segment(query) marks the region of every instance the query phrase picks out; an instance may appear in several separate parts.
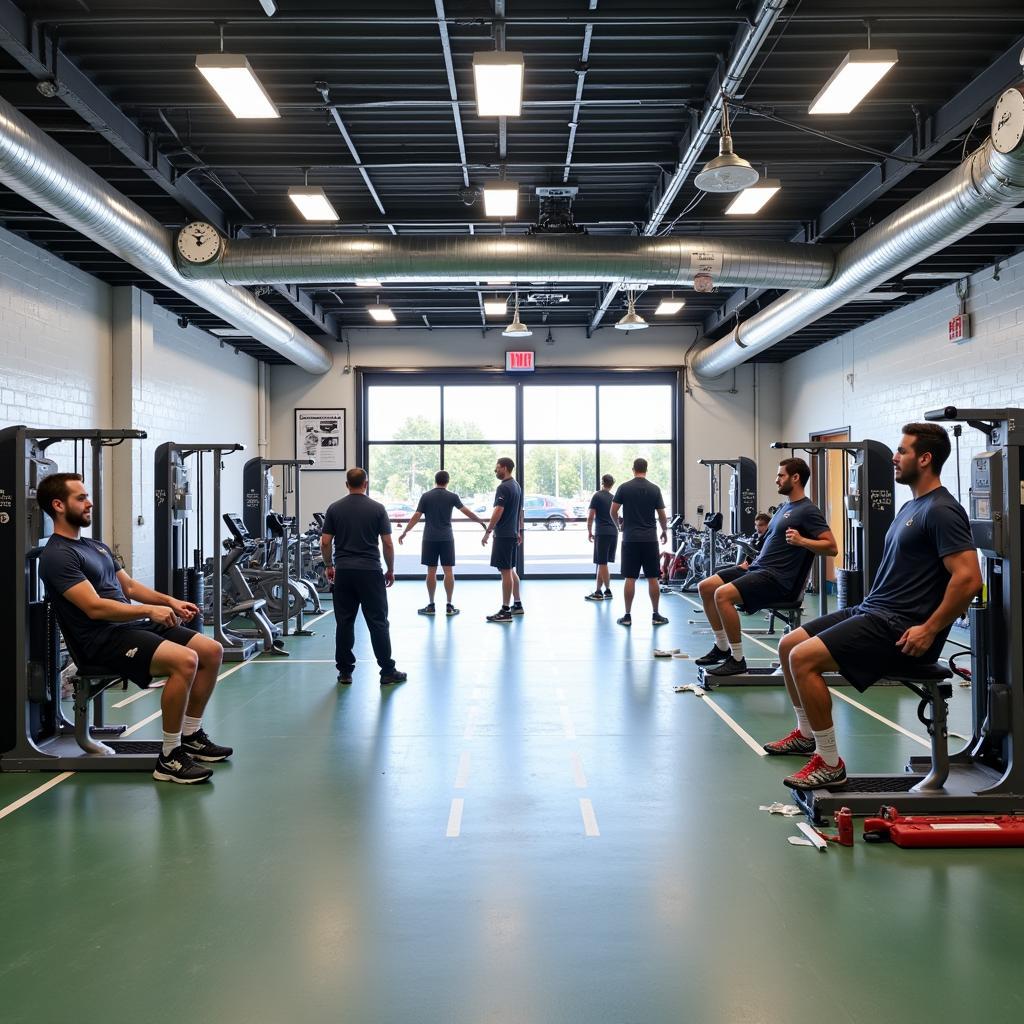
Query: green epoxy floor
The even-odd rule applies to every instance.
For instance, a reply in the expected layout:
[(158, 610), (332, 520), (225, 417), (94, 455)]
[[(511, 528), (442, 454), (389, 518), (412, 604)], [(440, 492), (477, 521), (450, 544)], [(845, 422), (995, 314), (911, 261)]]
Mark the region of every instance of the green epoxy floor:
[[(711, 641), (686, 622), (695, 611), (682, 597), (664, 599), (671, 624), (653, 632), (641, 598), (631, 632), (614, 625), (622, 606), (586, 604), (584, 582), (541, 581), (523, 585), (528, 615), (505, 627), (482, 622), (495, 605), (496, 582), (459, 585), (460, 618), (419, 618), (423, 587), (401, 582), (392, 593), (393, 636), (408, 684), (382, 694), (364, 630), (358, 632), (360, 666), (351, 690), (334, 685), (332, 616), (318, 623), (319, 637), (289, 641), (294, 660), (250, 663), (224, 680), (206, 717), (209, 731), (238, 750), (209, 787), (174, 787), (129, 774), (75, 775), (0, 821), (0, 1019), (5, 1024), (160, 1022), (426, 1024), (655, 1024), (684, 1021), (730, 1024), (974, 1020), (1017, 1022), (1024, 1018), (1019, 948), (1024, 918), (1024, 851), (910, 851), (863, 844), (821, 853), (787, 844), (795, 822), (759, 812), (757, 805), (787, 798), (779, 780), (794, 761), (758, 758), (701, 699), (672, 689), (696, 674), (691, 662), (651, 658), (654, 645), (702, 654)], [(854, 707), (837, 703), (841, 750), (853, 770), (898, 771), (918, 745)], [(760, 742), (792, 727), (782, 689), (716, 690), (713, 700)], [(862, 702), (919, 735), (915, 698), (899, 688), (874, 688)], [(46, 775), (0, 775), (0, 808), (36, 789)], [(109, 716), (133, 724), (158, 709), (153, 692)], [(956, 688), (950, 727), (964, 733), (970, 724), (967, 691)], [(454, 799), (464, 800), (459, 836), (447, 837)], [(600, 836), (587, 836), (580, 800), (589, 800)], [(748, 657), (770, 654), (748, 639)], [(138, 735), (159, 736), (157, 721)]]

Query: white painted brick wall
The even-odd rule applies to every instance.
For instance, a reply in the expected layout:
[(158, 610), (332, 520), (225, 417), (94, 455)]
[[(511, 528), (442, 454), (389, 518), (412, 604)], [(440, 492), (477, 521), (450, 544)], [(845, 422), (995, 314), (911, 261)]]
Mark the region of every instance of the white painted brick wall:
[[(953, 285), (782, 364), (782, 418), (786, 434), (798, 438), (834, 427), (850, 426), (853, 438), (870, 437), (894, 447), (904, 423), (921, 418), (925, 411), (952, 404), (962, 406), (1024, 406), (1024, 254), (1001, 266), (998, 282), (991, 267), (972, 277), (968, 309), (972, 317), (972, 339), (959, 345), (947, 341), (947, 321), (958, 309)], [(971, 454), (984, 449), (984, 436), (966, 425), (961, 442), (962, 491), (966, 502)], [(956, 468), (951, 460), (943, 475), (945, 484), (956, 494)], [(910, 493), (900, 488), (897, 501)]]

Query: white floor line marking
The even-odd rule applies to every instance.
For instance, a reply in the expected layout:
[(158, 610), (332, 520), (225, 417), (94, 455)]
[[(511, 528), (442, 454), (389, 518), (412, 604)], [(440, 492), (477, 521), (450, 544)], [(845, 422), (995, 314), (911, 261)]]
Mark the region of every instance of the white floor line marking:
[(567, 705), (563, 704), (559, 707), (563, 726), (564, 738), (572, 740), (576, 738), (575, 728), (570, 716), (569, 710)]
[(881, 715), (870, 708), (851, 698), (831, 686), (829, 690), (832, 695), (846, 702), (867, 714), (871, 717), (895, 730), (924, 747), (930, 748), (930, 742), (924, 739), (889, 719)]
[(470, 706), (466, 728), (464, 734), (464, 739), (469, 739), (473, 738), (479, 710), (476, 706)]
[(118, 709), (131, 704), (153, 692), (157, 692), (163, 688), (165, 683), (161, 682), (144, 689), (140, 690), (135, 694), (120, 701), (112, 705), (112, 709)]
[(600, 832), (595, 813), (590, 798), (580, 798), (579, 803), (585, 830), (585, 834), (589, 837), (600, 837)]
[(329, 609), (310, 621), (304, 623), (304, 627), (308, 628), (320, 621), (324, 618), (333, 614), (333, 609)]
[(588, 784), (584, 772), (581, 758), (578, 753), (573, 753), (571, 757), (575, 784), (577, 788), (586, 789)]
[(27, 804), (74, 774), (74, 772), (64, 772), (53, 777), (49, 781), (17, 800), (0, 809), (0, 819), (4, 818)]
[(467, 785), (470, 768), (470, 753), (465, 751), (461, 753), (454, 785), (454, 789), (465, 789)]
[(460, 835), (464, 802), (464, 798), (453, 798), (451, 802), (450, 810), (446, 833), (446, 837), (450, 838), (454, 838)]
[(747, 732), (708, 695), (701, 698), (699, 702), (708, 705), (744, 742), (748, 747), (761, 757), (767, 756), (761, 745), (756, 742), (751, 735)]

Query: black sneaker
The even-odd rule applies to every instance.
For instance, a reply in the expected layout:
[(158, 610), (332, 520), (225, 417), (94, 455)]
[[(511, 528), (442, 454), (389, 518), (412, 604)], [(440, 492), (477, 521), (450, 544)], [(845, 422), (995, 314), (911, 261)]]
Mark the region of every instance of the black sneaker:
[(747, 672), (747, 664), (744, 658), (737, 660), (731, 654), (720, 664), (714, 668), (708, 669), (707, 675), (721, 677), (731, 676)]
[(595, 601), (602, 601), (605, 599), (600, 591), (596, 591), (585, 595), (585, 600), (594, 602)]
[(181, 745), (191, 756), (194, 760), (209, 763), (224, 761), (233, 754), (233, 748), (215, 743), (211, 740), (204, 730), (200, 729), (193, 734), (182, 737)]
[(613, 595), (611, 589), (606, 589), (603, 594), (603, 600), (613, 600)]
[(460, 614), (460, 610), (450, 603), (446, 604), (446, 615), (450, 617)]
[(631, 614), (628, 613), (617, 619), (617, 624), (628, 627), (632, 626)]
[(706, 666), (717, 665), (727, 660), (730, 656), (730, 651), (727, 649), (723, 650), (715, 644), (709, 652), (699, 658), (695, 659), (695, 665), (700, 666)]
[(158, 757), (153, 773), (153, 778), (158, 781), (172, 782), (180, 784), (193, 784), (206, 782), (213, 774), (212, 770), (197, 764), (183, 746), (179, 745), (169, 754), (165, 755), (161, 753)]
[(510, 609), (506, 608), (502, 608), (497, 612), (491, 615), (486, 616), (486, 621), (497, 623), (510, 623), (512, 620), (512, 613)]
[(341, 685), (351, 685), (353, 681), (353, 677), (351, 672), (342, 671), (338, 673), (337, 679), (337, 683)]
[(396, 669), (390, 672), (382, 673), (380, 677), (380, 685), (393, 685), (403, 683), (407, 680), (407, 673), (399, 671)]
[(663, 616), (655, 611), (652, 616), (652, 624), (656, 626), (661, 625), (667, 624), (669, 622), (668, 618)]
[(432, 602), (426, 605), (425, 607), (418, 609), (418, 614), (425, 615), (435, 615), (435, 604)]
[(525, 611), (521, 602), (515, 602), (511, 607), (510, 611), (512, 615), (517, 616), (521, 616), (525, 614)]

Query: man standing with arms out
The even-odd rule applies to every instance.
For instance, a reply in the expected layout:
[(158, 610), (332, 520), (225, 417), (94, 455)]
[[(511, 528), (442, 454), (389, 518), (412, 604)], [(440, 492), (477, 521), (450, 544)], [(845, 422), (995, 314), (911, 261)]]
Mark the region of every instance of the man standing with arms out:
[(453, 603), (455, 553), (454, 538), (451, 522), (453, 509), (458, 509), (468, 518), (486, 528), (484, 521), (464, 505), (458, 495), (447, 489), (450, 478), (448, 472), (441, 470), (435, 474), (435, 488), (422, 494), (416, 509), (399, 538), (400, 545), (422, 517), (426, 522), (422, 541), (421, 562), (426, 568), (426, 585), (428, 593), (428, 603), (418, 614), (434, 615), (438, 563), (443, 567), (446, 599), (446, 615), (453, 616), (460, 613)]
[(220, 643), (181, 624), (200, 615), (198, 606), (152, 590), (130, 577), (103, 542), (81, 536), (81, 529), (92, 525), (92, 506), (80, 474), (54, 473), (41, 480), (36, 496), (41, 509), (54, 521), (54, 530), (39, 559), (39, 570), (64, 637), (75, 659), (121, 674), (145, 689), (153, 676), (167, 676), (161, 695), (163, 742), (152, 776), (157, 780), (184, 784), (205, 783), (213, 774), (205, 764), (227, 760), (233, 749), (213, 742), (202, 728), (202, 715), (215, 687), (224, 652)]
[(495, 475), (499, 481), (494, 498), (494, 507), (481, 544), (486, 545), (492, 533), (494, 534), (490, 564), (500, 570), (502, 586), (502, 606), (498, 612), (486, 617), (489, 622), (506, 623), (511, 621), (513, 616), (525, 614), (520, 598), (520, 581), (516, 569), (518, 547), (522, 543), (523, 517), (522, 489), (513, 477), (514, 463), (510, 457), (498, 458), (495, 468)]
[(708, 675), (727, 676), (747, 672), (747, 666), (743, 654), (741, 626), (737, 606), (742, 605), (750, 613), (795, 599), (804, 587), (815, 555), (835, 556), (838, 547), (822, 511), (804, 494), (811, 470), (802, 458), (789, 458), (779, 462), (776, 483), (779, 494), (787, 498), (772, 518), (760, 553), (748, 568), (745, 564), (725, 567), (699, 584), (698, 591), (715, 638), (715, 645), (707, 654), (696, 660), (697, 665), (708, 667)]
[[(389, 628), (387, 590), (394, 584), (394, 550), (390, 520), (383, 505), (367, 497), (368, 479), (364, 469), (353, 467), (346, 472), (348, 495), (331, 504), (326, 511), (321, 538), (321, 549), (328, 579), (333, 585), (336, 626), (336, 662), (339, 684), (351, 685), (355, 661), (353, 650), (355, 618), (361, 606), (379, 668), (381, 686), (402, 683), (407, 677), (406, 673), (398, 671), (393, 660)], [(378, 543), (382, 544), (386, 569), (382, 573)]]
[(610, 489), (614, 484), (614, 478), (606, 473), (601, 480), (602, 488), (593, 495), (589, 507), (587, 521), (588, 538), (593, 544), (593, 562), (597, 566), (595, 592), (586, 595), (586, 600), (593, 601), (611, 600), (609, 564), (615, 561), (618, 536), (618, 529), (611, 515), (613, 496)]
[(660, 542), (667, 543), (667, 523), (664, 502), (659, 488), (646, 479), (648, 464), (646, 459), (636, 458), (633, 463), (634, 478), (619, 486), (613, 498), (611, 513), (612, 521), (618, 521), (620, 510), (625, 509), (622, 524), (621, 574), (624, 579), (625, 614), (617, 620), (618, 624), (628, 627), (632, 625), (631, 608), (635, 592), (636, 581), (642, 569), (646, 578), (652, 607), (652, 622), (655, 626), (665, 624), (670, 620), (659, 614), (660, 584), (659, 576), (660, 570), (659, 536), (655, 524), (655, 514), (660, 524)]
[(804, 768), (783, 780), (789, 788), (804, 790), (845, 784), (846, 767), (838, 752), (831, 713), (831, 695), (821, 673), (838, 670), (858, 691), (865, 692), (876, 680), (937, 661), (953, 623), (983, 586), (976, 549), (967, 515), (938, 477), (951, 449), (947, 431), (936, 423), (909, 423), (902, 427), (903, 437), (893, 457), (896, 481), (910, 487), (913, 498), (900, 509), (886, 535), (881, 563), (869, 594), (859, 605), (822, 616), (783, 636), (779, 652), (786, 685), (796, 713), (797, 727), (790, 734), (763, 747), (770, 755), (814, 754)]

